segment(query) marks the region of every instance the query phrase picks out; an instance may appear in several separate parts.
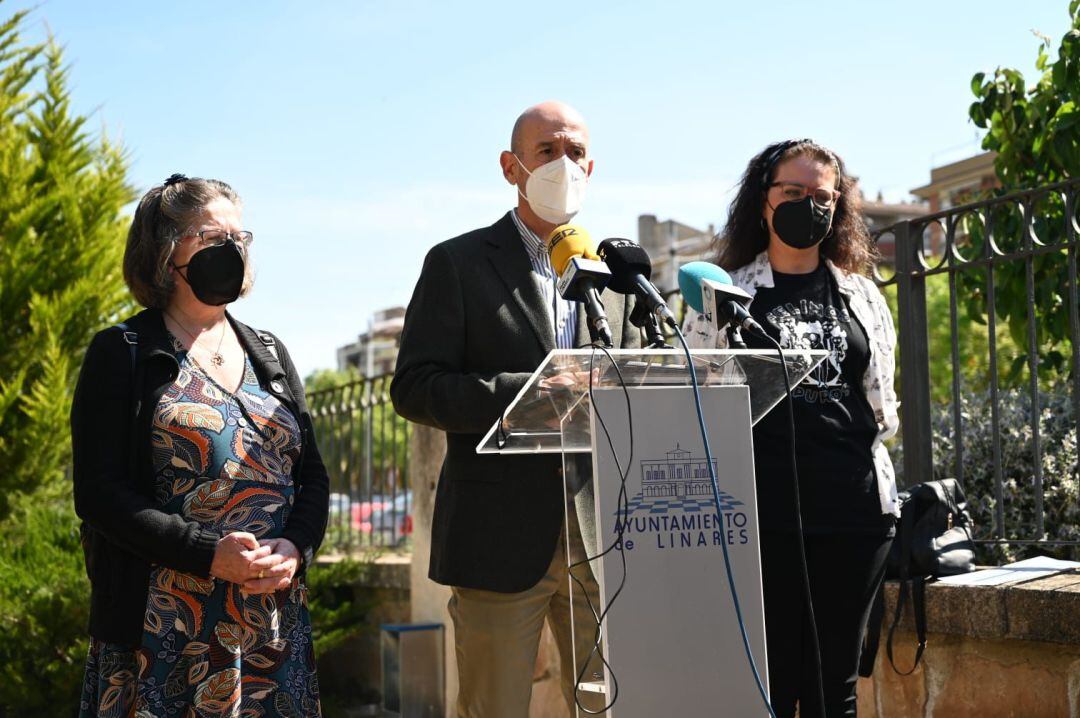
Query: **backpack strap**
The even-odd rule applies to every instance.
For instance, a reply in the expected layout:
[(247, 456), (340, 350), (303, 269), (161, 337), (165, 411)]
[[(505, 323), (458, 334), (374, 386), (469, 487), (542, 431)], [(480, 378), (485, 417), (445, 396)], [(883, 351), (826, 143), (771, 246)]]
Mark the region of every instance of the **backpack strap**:
[(141, 408), (141, 399), (136, 391), (138, 383), (136, 380), (137, 366), (138, 333), (131, 330), (127, 323), (121, 322), (116, 325), (122, 332), (122, 336), (129, 348), (131, 372), (132, 418), (137, 417)]
[[(894, 671), (901, 675), (910, 675), (917, 667), (924, 651), (926, 643), (925, 591), (925, 577), (910, 578), (910, 572), (914, 525), (914, 510), (902, 511), (899, 535), (901, 540), (901, 559), (899, 569), (899, 590), (893, 617), (888, 634), (886, 652)], [(893, 644), (894, 634), (899, 623), (904, 604), (906, 603), (909, 591), (913, 594), (913, 609), (918, 641), (915, 663), (909, 671), (903, 672), (896, 668), (893, 653)], [(908, 501), (915, 501), (914, 493)]]
[(139, 389), (142, 383), (141, 378), (138, 374), (139, 367), (137, 362), (138, 334), (130, 328), (128, 324), (122, 322), (116, 325), (121, 330), (124, 341), (128, 344), (130, 359), (130, 382), (131, 412), (129, 436), (129, 469), (131, 477), (135, 476), (138, 468), (137, 455), (138, 416), (141, 410), (142, 397)]
[[(138, 388), (141, 383), (137, 375), (137, 362), (138, 334), (126, 323), (122, 322), (115, 325), (122, 333), (122, 337), (129, 349), (131, 380), (130, 378), (131, 396), (131, 423), (129, 433), (129, 470), (132, 476), (137, 469), (136, 452), (132, 449), (136, 446), (137, 426), (137, 418), (141, 408), (141, 398), (138, 392)], [(82, 520), (79, 527), (80, 536), (88, 578), (93, 581), (95, 577), (94, 563), (96, 536), (97, 532)]]
[[(925, 609), (925, 577), (918, 577), (914, 579), (901, 581), (894, 617), (889, 631), (886, 649), (890, 663), (897, 674), (904, 676), (910, 675), (918, 666), (925, 649), (927, 641), (927, 629)], [(901, 612), (909, 591), (909, 583), (911, 587), (913, 609), (918, 643), (914, 663), (909, 671), (901, 671), (896, 667), (893, 654), (893, 637), (900, 619)]]
[(884, 579), (879, 586), (872, 603), (860, 656), (859, 673), (860, 677), (868, 677), (872, 675), (879, 647), (884, 615), (884, 600), (885, 584)]
[(254, 330), (257, 336), (273, 357), (276, 360), (280, 362), (276, 345), (276, 342), (273, 336), (266, 332)]

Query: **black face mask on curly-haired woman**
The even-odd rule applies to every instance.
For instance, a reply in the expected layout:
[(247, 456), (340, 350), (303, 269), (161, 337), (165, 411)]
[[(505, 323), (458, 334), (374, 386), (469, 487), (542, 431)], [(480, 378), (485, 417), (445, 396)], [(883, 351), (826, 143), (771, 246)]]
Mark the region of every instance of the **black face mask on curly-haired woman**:
[(786, 201), (774, 208), (772, 220), (773, 231), (783, 243), (795, 249), (808, 249), (821, 243), (828, 235), (831, 228), (833, 214), (831, 207), (821, 207), (810, 195), (800, 200)]
[(818, 247), (831, 233), (836, 203), (839, 199), (838, 184), (838, 173), (833, 165), (807, 156), (798, 156), (781, 162), (773, 171), (773, 180), (765, 186), (762, 222), (769, 231), (770, 238), (768, 248), (771, 260), (777, 261), (787, 269), (796, 271), (809, 271), (818, 265)]

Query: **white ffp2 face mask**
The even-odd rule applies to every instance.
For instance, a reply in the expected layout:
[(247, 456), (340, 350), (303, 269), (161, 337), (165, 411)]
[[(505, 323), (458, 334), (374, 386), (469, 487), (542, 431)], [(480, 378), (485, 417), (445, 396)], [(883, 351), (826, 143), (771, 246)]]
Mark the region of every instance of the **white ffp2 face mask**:
[(543, 220), (557, 225), (566, 223), (580, 211), (587, 183), (587, 174), (581, 167), (565, 155), (541, 166), (530, 173), (515, 155), (516, 159), (529, 176), (526, 185), (526, 192), (518, 191), (526, 200), (535, 214)]

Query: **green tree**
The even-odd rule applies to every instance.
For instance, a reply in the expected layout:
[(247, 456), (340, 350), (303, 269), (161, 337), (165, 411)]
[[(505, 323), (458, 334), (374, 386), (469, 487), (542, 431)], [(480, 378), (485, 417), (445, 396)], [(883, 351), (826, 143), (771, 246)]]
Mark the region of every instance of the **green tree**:
[(304, 379), (305, 392), (309, 394), (335, 388), (345, 384), (361, 380), (363, 376), (356, 367), (350, 366), (344, 370), (326, 369), (316, 369)]
[(127, 161), (121, 148), (105, 139), (88, 136), (85, 117), (72, 111), (68, 90), (68, 71), (57, 43), (30, 44), (19, 36), (26, 12), (0, 22), (0, 318), (0, 508), (0, 653), (0, 715), (67, 716), (77, 702), (85, 655), (89, 592), (66, 473), (70, 460), (68, 421), (73, 384), (84, 351), (93, 333), (132, 307), (120, 274), (124, 235), (123, 207), (135, 197), (125, 178)]
[[(951, 330), (948, 275), (937, 274), (926, 277), (926, 310), (928, 319), (928, 345), (931, 399), (938, 405), (949, 404), (952, 399), (953, 385), (952, 345), (954, 337)], [(955, 338), (959, 358), (958, 367), (962, 389), (969, 392), (986, 390), (989, 386), (989, 334), (986, 322), (973, 322), (965, 320), (962, 306), (958, 306), (958, 324)], [(1019, 350), (1003, 324), (997, 325), (996, 346), (999, 354), (1011, 358), (1017, 356)], [(890, 308), (898, 334), (900, 330), (895, 284), (883, 288), (883, 293)], [(1007, 362), (998, 365), (998, 384), (1006, 381)]]
[[(1054, 58), (1051, 53), (1051, 39), (1043, 37), (1036, 64), (1041, 76), (1030, 88), (1019, 70), (999, 67), (989, 76), (981, 72), (972, 77), (971, 88), (977, 99), (970, 107), (969, 114), (976, 126), (987, 130), (982, 148), (998, 152), (994, 167), (1002, 186), (998, 194), (1040, 186), (1080, 176), (1080, 0), (1071, 0), (1068, 7), (1072, 27), (1062, 38)], [(1035, 303), (1039, 313), (1036, 323), (1036, 341), (1041, 373), (1044, 378), (1067, 370), (1065, 345), (1068, 340), (1067, 264), (1064, 250), (1033, 259)], [(1015, 381), (1021, 377), (1027, 361), (1028, 336), (1026, 263), (1012, 261), (996, 269), (997, 315), (1005, 321), (1014, 343), (1022, 348), (1013, 359), (1008, 378)], [(1060, 195), (1051, 195), (1032, 209), (1034, 235), (1049, 245), (1064, 240), (1066, 224), (1064, 201)], [(1024, 233), (1024, 220), (1018, 208), (1004, 208), (994, 214), (996, 244), (1004, 250), (1019, 250)], [(965, 280), (969, 318), (985, 323), (988, 308), (986, 293), (981, 280)], [(985, 238), (985, 225), (970, 217), (964, 223), (973, 252), (981, 252)]]
[(58, 44), (26, 45), (20, 41), (19, 30), (24, 14), (20, 12), (0, 27), (0, 305), (0, 432), (0, 518), (8, 513), (10, 497), (60, 479), (69, 459), (67, 424), (73, 380), (83, 352), (92, 334), (131, 306), (121, 275), (124, 229), (123, 207), (135, 197), (126, 180), (126, 161), (122, 150), (105, 139), (94, 141), (84, 132), (85, 117), (72, 113), (67, 87), (68, 74)]

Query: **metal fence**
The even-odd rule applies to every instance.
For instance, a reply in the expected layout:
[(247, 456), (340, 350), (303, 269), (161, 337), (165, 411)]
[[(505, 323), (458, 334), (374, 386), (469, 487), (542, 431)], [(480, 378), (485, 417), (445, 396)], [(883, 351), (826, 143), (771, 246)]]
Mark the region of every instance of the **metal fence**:
[[(1077, 302), (1078, 203), (1080, 180), (1072, 180), (960, 206), (894, 225), (877, 233), (878, 240), (890, 235), (895, 241), (895, 274), (881, 267), (876, 278), (882, 288), (895, 287), (898, 324), (899, 376), (901, 405), (902, 475), (907, 486), (935, 476), (955, 476), (967, 486), (969, 503), (985, 509), (983, 526), (976, 519), (977, 537), (982, 543), (1054, 548), (1079, 547), (1076, 447), (1076, 422), (1080, 414), (1080, 324)], [(985, 385), (968, 370), (974, 357), (962, 355), (961, 335), (976, 328), (985, 335)], [(931, 282), (947, 282), (948, 316), (928, 316), (927, 288)], [(946, 401), (932, 401), (932, 362), (948, 362), (951, 384)], [(1065, 328), (1061, 355), (1048, 357), (1043, 329), (1052, 325)], [(949, 347), (935, 347), (950, 356), (933, 356), (928, 337), (940, 322), (948, 322)], [(1053, 436), (1054, 445), (1046, 445), (1050, 403), (1058, 409), (1056, 425), (1072, 432)], [(988, 477), (971, 471), (973, 451), (989, 452)], [(1046, 476), (1047, 451), (1071, 458)], [(1004, 415), (1003, 403), (1020, 395), (1023, 411)], [(985, 317), (985, 327), (971, 319), (970, 304)], [(1012, 316), (1012, 327), (1002, 326), (1004, 316)], [(1014, 288), (1023, 283), (1022, 297)]]
[(330, 515), (325, 543), (329, 549), (343, 552), (370, 547), (398, 547), (408, 540), (412, 531), (412, 497), (408, 477), (408, 422), (395, 413), (389, 398), (389, 388), (392, 374), (354, 381), (329, 389), (310, 392), (307, 397), (321, 453), (330, 477)]

